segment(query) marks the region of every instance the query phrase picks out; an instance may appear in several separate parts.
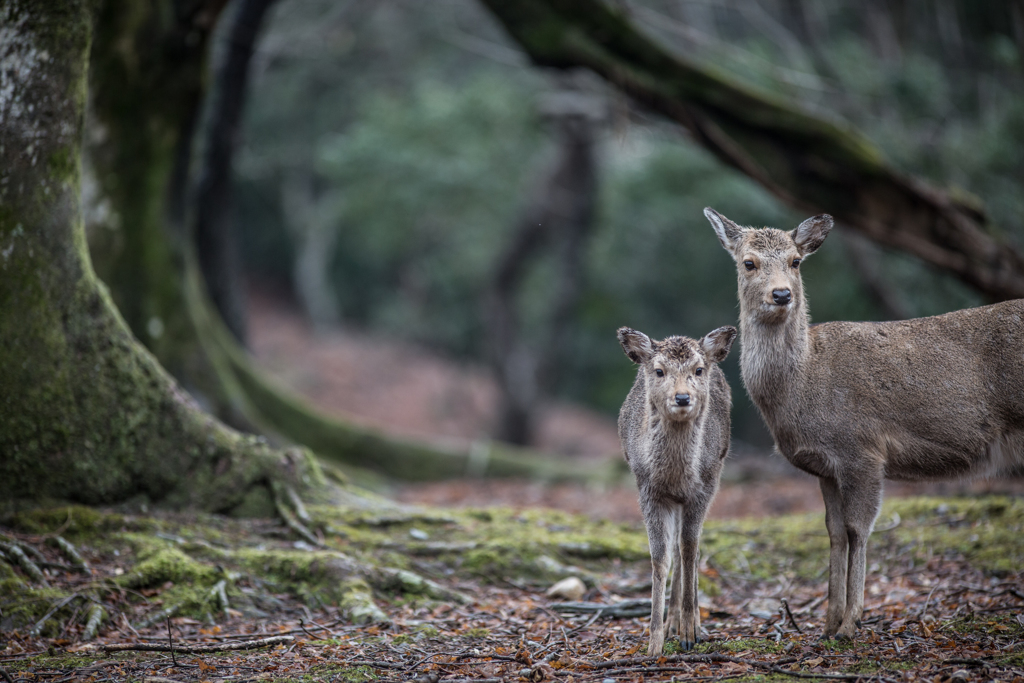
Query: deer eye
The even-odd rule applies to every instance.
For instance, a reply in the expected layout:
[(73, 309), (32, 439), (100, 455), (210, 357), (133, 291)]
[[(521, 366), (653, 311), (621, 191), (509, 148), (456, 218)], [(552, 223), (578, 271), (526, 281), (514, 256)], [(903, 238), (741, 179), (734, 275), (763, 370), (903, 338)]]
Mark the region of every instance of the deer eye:
[(753, 261), (749, 260), (747, 260), (743, 262), (743, 263), (747, 271), (751, 271), (755, 269), (756, 267)]
[(655, 370), (655, 374), (659, 377), (663, 377), (664, 375), (664, 371), (660, 368), (656, 368)]
[(792, 261), (791, 267), (792, 265), (792, 268), (796, 268), (800, 265), (801, 261), (798, 257)]
[(699, 367), (695, 370), (695, 374), (698, 376), (702, 375), (703, 371), (703, 367)]

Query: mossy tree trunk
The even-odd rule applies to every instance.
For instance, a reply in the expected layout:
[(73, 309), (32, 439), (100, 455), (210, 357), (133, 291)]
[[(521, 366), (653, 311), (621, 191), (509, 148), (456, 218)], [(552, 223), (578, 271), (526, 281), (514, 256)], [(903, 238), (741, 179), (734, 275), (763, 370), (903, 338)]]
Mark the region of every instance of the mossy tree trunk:
[(6, 29), (0, 89), (0, 345), (4, 355), (0, 370), (0, 497), (4, 501), (62, 499), (98, 504), (140, 497), (171, 506), (228, 511), (269, 499), (269, 486), (276, 482), (308, 490), (324, 485), (316, 461), (303, 451), (277, 452), (258, 439), (236, 433), (205, 414), (134, 337), (92, 269), (86, 246), (80, 203), (80, 156), (93, 16), (88, 0), (47, 3), (1, 0), (0, 22)]
[[(100, 279), (110, 285), (112, 297), (134, 335), (145, 344), (164, 368), (207, 409), (236, 427), (273, 436), (281, 442), (304, 444), (336, 463), (370, 468), (401, 478), (438, 478), (471, 471), (487, 474), (531, 476), (571, 476), (571, 470), (526, 454), (499, 449), (453, 449), (403, 442), (326, 417), (272, 385), (252, 365), (211, 304), (189, 229), (191, 195), (215, 200), (208, 186), (196, 195), (187, 193), (193, 134), (205, 91), (205, 61), (210, 35), (226, 0), (151, 0), (102, 0), (94, 17), (95, 34), (90, 53), (84, 188), (87, 234)], [(482, 460), (473, 453), (492, 453)]]
[(132, 331), (174, 376), (213, 405), (219, 399), (217, 384), (202, 380), (210, 376), (186, 306), (183, 280), (186, 269), (186, 237), (184, 227), (192, 138), (204, 92), (204, 62), (210, 35), (225, 0), (186, 1), (182, 0), (103, 0), (95, 5), (94, 34), (89, 57), (89, 102), (86, 137), (86, 174), (87, 234), (99, 277), (110, 286), (113, 300)]
[(1024, 257), (990, 226), (978, 199), (939, 190), (916, 178), (902, 175), (886, 163), (881, 152), (857, 132), (805, 113), (792, 103), (742, 87), (722, 73), (671, 54), (633, 26), (624, 11), (600, 0), (482, 0), (536, 64), (559, 68), (589, 68), (644, 105), (686, 128), (697, 142), (726, 163), (753, 178), (789, 205), (811, 212), (826, 212), (880, 244), (903, 250), (952, 273), (993, 299), (1024, 298)]

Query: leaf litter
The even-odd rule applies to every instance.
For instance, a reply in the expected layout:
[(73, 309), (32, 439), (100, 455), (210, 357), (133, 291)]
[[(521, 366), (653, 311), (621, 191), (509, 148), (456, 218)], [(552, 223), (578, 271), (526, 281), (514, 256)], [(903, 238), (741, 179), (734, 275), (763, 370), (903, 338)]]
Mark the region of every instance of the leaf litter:
[[(499, 511), (453, 511), (451, 517), (417, 515), (318, 521), (326, 546), (345, 550), (364, 561), (405, 564), (466, 602), (402, 589), (371, 591), (384, 619), (353, 624), (351, 610), (302, 585), (272, 580), (251, 563), (241, 570), (222, 549), (240, 546), (292, 552), (303, 547), (284, 525), (271, 520), (233, 521), (165, 515), (103, 517), (98, 526), (111, 527), (99, 540), (81, 530), (35, 527), (16, 517), (0, 526), (7, 547), (19, 547), (41, 570), (46, 586), (5, 552), (0, 585), (0, 666), (7, 683), (254, 681), (484, 683), (514, 681), (600, 682), (761, 680), (1024, 681), (1024, 575), (1021, 571), (1023, 500), (991, 497), (967, 500), (910, 499), (885, 512), (870, 546), (865, 615), (856, 642), (818, 641), (826, 610), (827, 544), (820, 516), (721, 522), (707, 526), (701, 569), (701, 618), (708, 638), (692, 652), (682, 652), (671, 639), (663, 653), (648, 657), (644, 600), (649, 589), (649, 563), (634, 554), (558, 555), (550, 575), (531, 574), (521, 565), (484, 564), (466, 568), (467, 536), (490, 548), (484, 529), (499, 525)], [(138, 554), (125, 547), (140, 529), (186, 542), (168, 541), (206, 563), (175, 577), (185, 582), (224, 582), (224, 601), (214, 595), (175, 611), (164, 607), (183, 595), (174, 579), (152, 583), (124, 578), (138, 575)], [(582, 578), (587, 590), (578, 602), (544, 596), (562, 571)], [(549, 527), (575, 534), (588, 521), (557, 518)], [(577, 550), (591, 541), (544, 540), (538, 531), (538, 543)], [(82, 562), (72, 561), (64, 544), (52, 540), (67, 531)], [(104, 615), (94, 638), (87, 632), (97, 604)], [(112, 651), (117, 647), (159, 648), (163, 651)], [(14, 591), (15, 583), (33, 585), (30, 593)], [(375, 536), (358, 537), (357, 529), (372, 529)], [(32, 614), (16, 625), (16, 614)]]

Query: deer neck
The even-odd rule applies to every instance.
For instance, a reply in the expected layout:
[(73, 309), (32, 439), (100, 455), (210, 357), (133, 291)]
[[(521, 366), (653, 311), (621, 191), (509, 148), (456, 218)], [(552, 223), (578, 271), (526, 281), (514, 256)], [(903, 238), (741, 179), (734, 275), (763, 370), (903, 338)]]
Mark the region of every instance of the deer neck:
[(806, 309), (800, 307), (782, 323), (765, 323), (741, 309), (740, 331), (741, 349), (741, 374), (748, 393), (771, 427), (775, 426), (775, 415), (788, 414), (787, 408), (799, 395), (809, 354), (809, 323)]

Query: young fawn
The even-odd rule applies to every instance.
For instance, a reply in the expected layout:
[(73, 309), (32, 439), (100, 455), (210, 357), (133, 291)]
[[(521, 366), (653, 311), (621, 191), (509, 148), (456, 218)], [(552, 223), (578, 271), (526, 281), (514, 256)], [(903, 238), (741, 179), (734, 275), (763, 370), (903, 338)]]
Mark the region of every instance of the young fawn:
[(668, 631), (677, 633), (683, 649), (691, 649), (701, 636), (697, 596), (698, 543), (705, 515), (716, 492), (723, 461), (730, 447), (730, 388), (717, 364), (726, 358), (738, 331), (732, 326), (714, 330), (698, 341), (678, 335), (655, 342), (642, 333), (625, 327), (618, 329), (618, 338), (627, 356), (641, 367), (619, 414), (618, 429), (626, 459), (635, 476), (649, 540), (652, 563), (652, 609), (648, 655), (661, 655), (667, 630), (663, 619), (665, 586), (671, 564), (675, 564), (668, 614)]
[(945, 479), (998, 473), (1024, 465), (1024, 299), (926, 318), (878, 323), (831, 322), (810, 326), (799, 264), (822, 245), (834, 222), (828, 214), (808, 218), (793, 231), (743, 228), (708, 207), (704, 212), (724, 247), (737, 263), (742, 338), (741, 367), (743, 382), (772, 434), (778, 451), (797, 467), (818, 477), (826, 509), (826, 525), (830, 540), (828, 604), (824, 637), (853, 638), (863, 610), (867, 542), (880, 507), (884, 479), (905, 480)]

